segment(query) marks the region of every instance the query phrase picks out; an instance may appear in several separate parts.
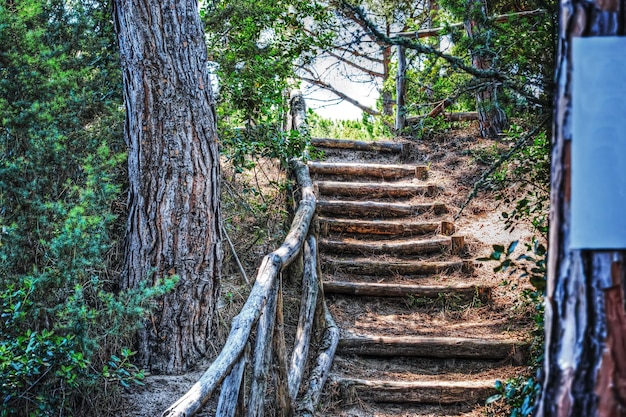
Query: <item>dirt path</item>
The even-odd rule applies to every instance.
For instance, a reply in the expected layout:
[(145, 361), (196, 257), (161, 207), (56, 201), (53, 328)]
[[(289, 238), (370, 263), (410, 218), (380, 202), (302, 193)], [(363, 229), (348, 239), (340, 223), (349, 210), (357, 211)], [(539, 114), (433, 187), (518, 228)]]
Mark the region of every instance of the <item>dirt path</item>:
[(325, 158), (308, 166), (317, 184), (320, 231), (319, 245), (327, 304), (341, 329), (341, 340), (320, 414), (324, 416), (478, 416), (484, 412), (484, 400), (494, 393), (495, 381), (521, 374), (528, 346), (527, 323), (512, 311), (511, 295), (498, 287), (499, 281), (488, 266), (478, 265), (473, 260), (489, 251), (488, 244), (505, 242), (521, 237), (507, 235), (497, 224), (497, 213), (483, 204), (468, 207), (469, 214), (456, 223), (453, 218), (467, 193), (467, 184), (462, 174), (463, 159), (446, 157), (444, 163), (415, 163), (420, 159), (427, 162), (429, 156), (393, 142), (379, 143), (371, 151), (361, 142), (339, 141), (316, 142), (325, 152)]

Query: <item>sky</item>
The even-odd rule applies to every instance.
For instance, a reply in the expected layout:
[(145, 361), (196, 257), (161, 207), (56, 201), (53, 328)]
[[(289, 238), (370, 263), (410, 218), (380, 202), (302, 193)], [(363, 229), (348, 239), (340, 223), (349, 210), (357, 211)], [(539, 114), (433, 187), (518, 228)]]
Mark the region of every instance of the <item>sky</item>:
[[(341, 101), (331, 92), (317, 88), (311, 88), (308, 84), (303, 83), (301, 89), (304, 95), (308, 107), (324, 118), (336, 120), (360, 120), (362, 117), (362, 110), (352, 104), (342, 100)], [(358, 83), (350, 82), (344, 79), (340, 84), (341, 91), (349, 95), (361, 103), (371, 107), (374, 107), (379, 95), (378, 91), (374, 88)]]

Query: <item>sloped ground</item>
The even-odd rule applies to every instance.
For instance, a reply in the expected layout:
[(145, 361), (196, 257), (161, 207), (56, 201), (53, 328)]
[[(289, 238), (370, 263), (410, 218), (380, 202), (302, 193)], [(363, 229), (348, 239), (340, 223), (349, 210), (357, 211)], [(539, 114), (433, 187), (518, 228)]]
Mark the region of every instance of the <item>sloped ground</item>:
[[(494, 392), (494, 382), (525, 373), (524, 361), (529, 345), (529, 310), (519, 304), (519, 293), (499, 284), (505, 279), (492, 273), (493, 265), (477, 263), (474, 259), (489, 255), (492, 244), (507, 244), (515, 239), (530, 240), (530, 231), (518, 226), (514, 234), (505, 232), (497, 203), (484, 193), (469, 203), (459, 218), (455, 218), (481, 172), (477, 159), (497, 151), (499, 145), (495, 142), (457, 135), (418, 144), (406, 143), (403, 152), (367, 151), (326, 147), (323, 162), (309, 164), (318, 183), (320, 227), (320, 250), (327, 302), (343, 334), (319, 416), (476, 416), (488, 413), (483, 401)], [(408, 175), (397, 178), (384, 165), (404, 168)], [(421, 167), (429, 173), (425, 179), (421, 168), (414, 175), (409, 167)], [(437, 265), (431, 272), (425, 265)]]
[[(500, 284), (507, 276), (494, 276), (491, 264), (476, 263), (471, 274), (459, 267), (420, 277), (420, 285), (439, 286), (464, 285), (468, 283), (491, 287), (489, 300), (481, 299), (480, 294), (458, 297), (442, 295), (434, 298), (411, 295), (380, 299), (372, 297), (359, 301), (348, 295), (328, 295), (332, 310), (340, 322), (345, 323), (344, 334), (360, 335), (376, 331), (389, 336), (401, 336), (405, 330), (412, 336), (431, 336), (442, 330), (455, 337), (488, 334), (500, 339), (514, 338), (523, 340), (529, 333), (527, 322), (533, 310), (519, 301), (519, 292)], [(408, 154), (401, 158), (378, 152), (326, 151), (327, 161), (347, 160), (351, 162), (421, 164), (428, 166), (428, 181), (413, 179), (408, 181), (416, 185), (433, 184), (437, 185), (436, 201), (446, 205), (450, 211), (442, 217), (454, 221), (456, 232), (465, 236), (466, 250), (455, 258), (465, 263), (489, 254), (492, 244), (505, 244), (516, 239), (529, 240), (531, 232), (519, 226), (513, 234), (505, 232), (500, 213), (503, 209), (490, 193), (481, 192), (465, 209), (461, 217), (453, 219), (486, 165), (479, 161), (502, 145), (494, 141), (477, 139), (474, 135), (463, 132), (413, 144)], [(463, 380), (478, 377), (488, 380), (502, 379), (525, 370), (511, 363), (511, 358), (494, 360), (423, 358), (418, 361), (413, 357), (395, 356), (379, 358), (355, 355), (337, 358), (334, 367), (335, 378), (411, 381), (416, 374), (424, 381), (431, 381), (445, 373), (452, 379)], [(481, 402), (466, 404), (402, 404), (369, 402), (364, 396), (331, 381), (327, 386), (319, 411), (320, 416), (382, 417), (401, 416), (460, 416), (505, 415), (495, 409), (481, 406)], [(282, 225), (280, 220), (262, 217), (248, 209), (243, 210), (245, 197), (226, 169), (224, 194), (234, 202), (224, 204), (224, 218), (230, 220), (232, 227), (228, 231), (249, 277), (253, 275), (262, 256), (275, 248)], [(144, 388), (136, 388), (128, 395), (127, 416), (145, 417), (158, 415), (193, 384), (209, 365), (208, 361), (194, 373), (180, 376), (148, 376)], [(229, 326), (229, 318), (236, 314), (246, 295), (246, 286), (226, 244), (227, 253), (222, 288), (222, 305), (219, 311), (221, 335), (216, 338), (216, 353)], [(258, 172), (249, 179), (252, 188), (263, 189), (265, 194), (258, 199), (258, 205), (269, 203), (272, 217), (273, 208), (283, 209), (284, 201), (275, 202), (276, 187), (270, 184), (279, 181), (281, 175), (272, 164), (259, 165)], [(394, 283), (396, 287), (414, 284), (409, 274), (393, 273), (362, 275), (359, 280), (379, 283)], [(359, 253), (344, 255), (333, 253), (326, 258), (372, 259), (388, 263), (393, 254), (366, 255)], [(416, 261), (449, 262), (450, 256), (444, 252), (411, 255)], [(350, 274), (324, 264), (324, 275), (347, 281)], [(417, 221), (439, 221), (439, 217), (426, 211)], [(199, 415), (211, 415), (211, 403)], [(411, 198), (417, 201), (428, 198), (419, 193)], [(272, 231), (262, 231), (265, 225), (272, 225)], [(437, 238), (437, 232), (430, 232), (429, 238)], [(353, 200), (365, 201), (367, 197), (359, 196)], [(387, 240), (403, 240), (385, 236)], [(395, 219), (405, 225), (405, 219)]]

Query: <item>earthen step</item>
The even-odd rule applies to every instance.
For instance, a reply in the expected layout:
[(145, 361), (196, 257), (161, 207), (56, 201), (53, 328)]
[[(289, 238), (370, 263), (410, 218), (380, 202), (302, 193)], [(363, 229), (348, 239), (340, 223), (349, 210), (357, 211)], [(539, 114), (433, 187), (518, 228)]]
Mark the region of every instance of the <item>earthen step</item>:
[(397, 255), (401, 254), (406, 255), (424, 254), (438, 252), (443, 252), (451, 246), (450, 238), (439, 238), (427, 240), (387, 241), (363, 241), (352, 239), (333, 240), (321, 237), (318, 241), (318, 246), (320, 251), (332, 253), (370, 254), (377, 255), (386, 254)]
[(504, 339), (452, 337), (414, 336), (345, 336), (340, 339), (337, 352), (341, 354), (351, 354), (367, 356), (395, 357), (404, 356), (438, 358), (483, 359), (490, 360), (509, 359), (515, 364), (523, 364), (528, 352), (528, 345), (516, 340)]
[(310, 161), (308, 164), (309, 170), (312, 175), (333, 175), (349, 177), (364, 177), (377, 178), (385, 180), (395, 180), (403, 178), (412, 177), (419, 179), (426, 179), (427, 175), (427, 167), (424, 165), (402, 165), (380, 164), (350, 163), (344, 163), (320, 162)]
[(451, 237), (443, 237), (424, 240), (408, 239), (410, 240), (381, 240), (377, 241), (369, 240), (358, 240), (350, 238), (333, 240), (325, 238), (320, 238), (318, 244), (320, 251), (335, 253), (351, 253), (379, 255), (383, 254), (396, 255), (414, 255), (441, 252), (459, 253), (462, 249), (464, 245), (464, 240), (462, 236), (453, 236)]
[[(424, 340), (448, 340), (453, 339), (473, 341), (480, 340), (497, 343), (509, 341), (525, 346), (528, 333), (523, 324), (495, 312), (492, 307), (477, 300), (462, 300), (452, 294), (435, 298), (411, 297), (398, 298), (361, 296), (357, 299), (353, 296), (337, 294), (328, 294), (329, 309), (341, 331), (342, 336), (348, 339), (362, 335), (370, 340), (369, 344), (376, 345), (398, 338), (417, 343)], [(480, 341), (472, 344), (478, 346)], [(365, 341), (359, 340), (357, 345)]]
[(476, 298), (480, 299), (482, 303), (488, 303), (491, 299), (491, 287), (482, 285), (481, 286), (469, 284), (458, 284), (446, 286), (433, 286), (402, 284), (392, 284), (365, 282), (337, 281), (323, 281), (323, 287), (325, 294), (337, 294), (380, 297), (417, 297), (434, 298), (453, 295), (463, 299), (471, 299)]
[(364, 141), (340, 139), (320, 138), (312, 138), (311, 143), (313, 146), (321, 148), (342, 149), (358, 151), (370, 151), (388, 153), (394, 153), (403, 154), (405, 151), (405, 144), (403, 143), (384, 141)]
[(317, 181), (316, 186), (318, 191), (318, 195), (328, 195), (353, 197), (384, 198), (389, 198), (393, 197), (398, 198), (406, 198), (421, 195), (425, 195), (431, 197), (438, 195), (442, 188), (434, 185), (426, 185), (410, 183), (366, 182), (319, 181)]
[(441, 261), (437, 262), (415, 261), (400, 261), (374, 260), (367, 258), (332, 258), (325, 261), (323, 268), (334, 273), (346, 273), (360, 275), (391, 276), (400, 275), (402, 276), (440, 274), (448, 272), (459, 271), (468, 273), (474, 270), (474, 265), (472, 261)]
[(436, 381), (407, 381), (373, 380), (346, 378), (333, 378), (333, 383), (337, 384), (344, 397), (355, 397), (362, 401), (368, 401), (380, 403), (408, 403), (441, 404), (476, 403), (482, 402), (491, 395), (495, 394), (495, 379), (491, 380)]
[(447, 207), (441, 203), (430, 203), (416, 204), (398, 203), (345, 201), (337, 200), (330, 201), (326, 200), (318, 200), (317, 205), (318, 214), (327, 215), (332, 215), (345, 217), (368, 218), (379, 218), (400, 217), (413, 216), (427, 212), (431, 212), (436, 215), (448, 213)]
[(411, 222), (392, 220), (377, 220), (371, 221), (365, 220), (347, 219), (319, 217), (320, 231), (321, 235), (326, 236), (332, 233), (345, 234), (366, 234), (390, 236), (415, 236), (428, 234), (438, 232), (444, 235), (450, 235), (454, 233), (455, 229), (453, 223), (448, 221), (434, 222)]

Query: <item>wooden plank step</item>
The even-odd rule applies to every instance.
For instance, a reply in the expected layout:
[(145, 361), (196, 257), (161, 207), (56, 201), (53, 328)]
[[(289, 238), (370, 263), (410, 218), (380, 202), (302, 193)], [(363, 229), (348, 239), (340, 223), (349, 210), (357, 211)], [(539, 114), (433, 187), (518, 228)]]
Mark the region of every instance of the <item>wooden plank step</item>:
[(439, 252), (451, 249), (451, 237), (443, 237), (434, 239), (422, 240), (390, 241), (360, 241), (352, 239), (333, 240), (324, 238), (319, 239), (318, 244), (320, 251), (325, 251), (333, 253), (354, 253), (369, 254), (412, 255)]
[(335, 218), (319, 217), (320, 230), (320, 234), (324, 236), (333, 233), (367, 234), (391, 236), (415, 236), (438, 232), (444, 235), (449, 235), (455, 232), (454, 224), (448, 221), (438, 222), (412, 222), (388, 220), (372, 220), (341, 219)]
[(496, 379), (452, 381), (406, 381), (374, 380), (347, 378), (339, 377), (332, 380), (339, 388), (344, 398), (357, 398), (361, 400), (382, 403), (410, 403), (441, 404), (476, 403), (481, 402), (495, 393)]
[(419, 275), (440, 274), (457, 270), (468, 273), (474, 269), (473, 261), (445, 261), (435, 262), (413, 261), (384, 261), (372, 260), (368, 258), (344, 258), (342, 259), (330, 259), (325, 261), (323, 268), (330, 271), (359, 275), (393, 276), (398, 275), (404, 276)]
[(447, 286), (430, 286), (406, 284), (390, 284), (367, 282), (329, 281), (324, 281), (323, 286), (324, 292), (328, 294), (337, 294), (380, 297), (406, 297), (410, 296), (430, 298), (437, 298), (441, 296), (453, 295), (465, 299), (472, 299), (477, 296), (483, 303), (488, 303), (491, 299), (491, 287), (483, 285), (462, 284), (458, 284)]
[(329, 181), (316, 181), (318, 191), (318, 195), (330, 195), (359, 197), (366, 196), (370, 198), (410, 197), (421, 195), (432, 197), (436, 196), (439, 192), (440, 188), (434, 185), (426, 185), (407, 183), (391, 183), (351, 182)]
[(412, 216), (431, 211), (437, 215), (448, 213), (447, 205), (440, 203), (428, 203), (416, 204), (400, 203), (348, 201), (335, 200), (331, 201), (325, 200), (318, 200), (317, 205), (318, 214), (335, 215), (343, 217), (369, 218), (376, 217), (399, 217)]
[(400, 356), (439, 358), (484, 359), (492, 360), (510, 359), (516, 364), (522, 365), (528, 353), (528, 345), (517, 340), (505, 339), (492, 339), (457, 337), (407, 336), (350, 336), (340, 338), (337, 352), (343, 354), (351, 354), (367, 356), (393, 357)]
[(326, 175), (353, 176), (377, 178), (387, 180), (391, 180), (409, 177), (414, 177), (418, 179), (426, 179), (427, 175), (427, 167), (424, 165), (402, 165), (380, 164), (350, 163), (337, 163), (309, 161), (308, 166), (311, 174)]
[(405, 144), (396, 142), (384, 141), (365, 141), (327, 138), (311, 138), (311, 144), (316, 147), (336, 149), (343, 149), (359, 151), (367, 151), (404, 154), (405, 150)]

